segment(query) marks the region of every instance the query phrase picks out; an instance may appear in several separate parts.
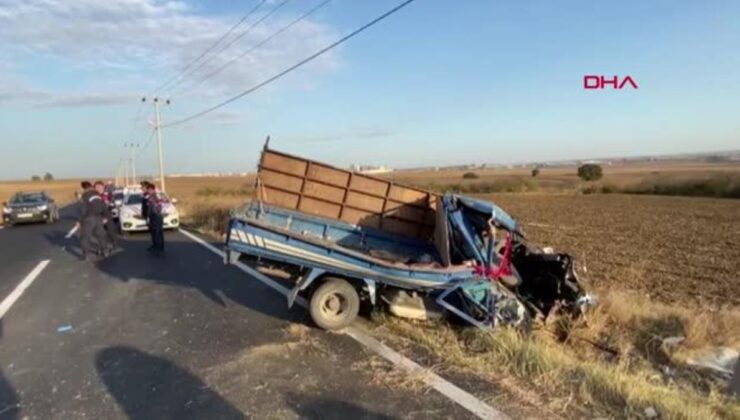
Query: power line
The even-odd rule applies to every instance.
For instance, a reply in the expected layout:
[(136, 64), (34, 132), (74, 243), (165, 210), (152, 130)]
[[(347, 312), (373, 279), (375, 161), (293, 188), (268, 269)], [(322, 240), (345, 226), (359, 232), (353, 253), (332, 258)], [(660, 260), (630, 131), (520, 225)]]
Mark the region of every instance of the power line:
[(149, 137), (144, 144), (140, 149), (135, 159), (139, 159), (148, 146), (150, 145), (154, 137), (156, 130), (153, 129), (150, 133)]
[(184, 118), (162, 125), (163, 128), (179, 125), (200, 117), (216, 110), (254, 92), (306, 64), (345, 42), (400, 10), (415, 0), (406, 0), (393, 8), (341, 38), (275, 75), (220, 103)]
[(211, 78), (220, 73), (225, 69), (237, 61), (243, 58), (300, 22), (304, 20), (314, 13), (330, 3), (333, 0), (325, 0), (320, 3), (297, 18), (273, 33), (241, 54), (234, 57), (223, 65), (199, 79), (191, 85), (184, 88), (174, 94), (177, 95), (184, 93), (199, 85), (203, 82)]
[(187, 65), (182, 70), (150, 92), (147, 96), (151, 96), (155, 93), (160, 91), (175, 81), (183, 77), (188, 70), (196, 63), (199, 61), (215, 48), (238, 27), (257, 11), (267, 0), (262, 0), (251, 9), (235, 24), (226, 31), (222, 36), (206, 49), (196, 58)]
[(224, 51), (236, 42), (251, 32), (253, 29), (271, 16), (291, 0), (284, 0), (279, 3), (259, 19), (250, 25), (243, 31), (224, 45), (219, 48), (210, 58), (202, 61), (196, 66), (187, 71), (182, 73), (178, 80), (171, 84), (170, 88), (177, 85), (183, 81), (185, 77), (191, 74), (194, 74), (209, 62), (214, 57)]
[(131, 128), (129, 132), (128, 138), (132, 137), (136, 129), (138, 120), (140, 116), (141, 112), (143, 108), (143, 101), (140, 101), (135, 113), (135, 114), (132, 120), (132, 124)]

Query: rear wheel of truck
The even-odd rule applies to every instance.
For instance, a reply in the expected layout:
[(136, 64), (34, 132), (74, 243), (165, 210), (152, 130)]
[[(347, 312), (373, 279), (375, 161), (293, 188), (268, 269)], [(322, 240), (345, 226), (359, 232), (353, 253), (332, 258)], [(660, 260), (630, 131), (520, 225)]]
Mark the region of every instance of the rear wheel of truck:
[(335, 330), (340, 329), (350, 324), (356, 317), (359, 311), (360, 304), (358, 292), (350, 283), (343, 279), (335, 278), (329, 278), (319, 287), (314, 292), (311, 297), (309, 310), (312, 319), (318, 327), (328, 330)]

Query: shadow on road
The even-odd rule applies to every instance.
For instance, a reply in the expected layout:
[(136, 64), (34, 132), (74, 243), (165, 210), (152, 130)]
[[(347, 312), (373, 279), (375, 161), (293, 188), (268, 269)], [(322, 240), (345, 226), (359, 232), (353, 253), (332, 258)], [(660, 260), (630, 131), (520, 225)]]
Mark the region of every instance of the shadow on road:
[(17, 419), (20, 411), (19, 399), (14, 389), (5, 377), (1, 368), (0, 370), (0, 419), (5, 420), (10, 420)]
[(96, 367), (98, 374), (110, 393), (124, 411), (129, 419), (177, 419), (196, 418), (219, 419), (244, 419), (248, 417), (213, 390), (200, 379), (185, 369), (164, 358), (148, 354), (134, 348), (125, 346), (107, 347), (96, 354)]
[(231, 301), (271, 317), (292, 322), (308, 323), (308, 318), (302, 310), (289, 310), (285, 298), (274, 293), (267, 291), (264, 285), (244, 273), (224, 264), (220, 259), (202, 246), (175, 232), (166, 232), (166, 254), (162, 258), (151, 255), (145, 250), (149, 245), (147, 233), (138, 234), (118, 242), (121, 250), (106, 259), (95, 264), (97, 269), (114, 278), (124, 282), (135, 281), (150, 281), (165, 285), (195, 289), (216, 305), (226, 307)]
[[(0, 369), (0, 420), (12, 420), (17, 419), (20, 411), (20, 406), (18, 396), (15, 390), (8, 380), (5, 377), (1, 368)], [(3, 333), (3, 328), (2, 319), (0, 319), (0, 339), (2, 339)]]
[(66, 234), (67, 233), (55, 230), (44, 234), (45, 239), (51, 244), (55, 246), (63, 249), (70, 254), (78, 259), (82, 259), (82, 252), (79, 239), (75, 234), (70, 238), (65, 238)]
[[(69, 238), (66, 238), (67, 231), (56, 228), (54, 230), (44, 233), (44, 236), (47, 241), (54, 246), (62, 248), (76, 258), (82, 258), (82, 252), (78, 234), (78, 232)], [(60, 209), (60, 220), (71, 221), (77, 222), (79, 212), (77, 203), (72, 203)]]
[(301, 419), (340, 420), (350, 419), (355, 420), (392, 420), (395, 418), (389, 416), (377, 413), (366, 409), (353, 403), (339, 400), (320, 398), (290, 393), (286, 397), (286, 402), (290, 407)]

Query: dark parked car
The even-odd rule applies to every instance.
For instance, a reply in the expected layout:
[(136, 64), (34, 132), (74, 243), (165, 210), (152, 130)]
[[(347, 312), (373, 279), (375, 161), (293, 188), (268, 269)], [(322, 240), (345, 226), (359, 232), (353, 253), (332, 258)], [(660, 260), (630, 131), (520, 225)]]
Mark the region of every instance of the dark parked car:
[(54, 200), (44, 192), (30, 193), (23, 193), (21, 192), (14, 195), (7, 203), (3, 203), (3, 220), (5, 225), (13, 225), (17, 223), (38, 222), (55, 223), (59, 218), (59, 210)]

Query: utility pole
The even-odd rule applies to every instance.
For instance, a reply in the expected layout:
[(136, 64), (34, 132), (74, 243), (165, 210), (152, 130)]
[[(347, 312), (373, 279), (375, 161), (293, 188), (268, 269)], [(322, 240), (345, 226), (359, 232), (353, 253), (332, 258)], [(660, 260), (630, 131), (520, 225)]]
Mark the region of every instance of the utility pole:
[[(154, 96), (153, 100), (155, 111), (155, 116), (156, 120), (155, 124), (155, 128), (157, 135), (158, 153), (159, 167), (160, 189), (164, 193), (166, 190), (164, 172), (163, 155), (163, 151), (161, 127), (160, 111), (159, 107), (160, 103), (160, 98)], [(170, 105), (170, 100), (168, 99), (164, 101), (165, 105)]]
[(139, 147), (139, 143), (124, 143), (124, 147), (130, 149), (130, 155), (128, 159), (129, 164), (131, 168), (131, 177), (132, 185), (135, 185), (137, 183), (136, 174), (135, 157), (134, 155), (135, 149)]
[(121, 160), (118, 165), (117, 169), (116, 184), (119, 185), (125, 185), (123, 177), (123, 161)]

